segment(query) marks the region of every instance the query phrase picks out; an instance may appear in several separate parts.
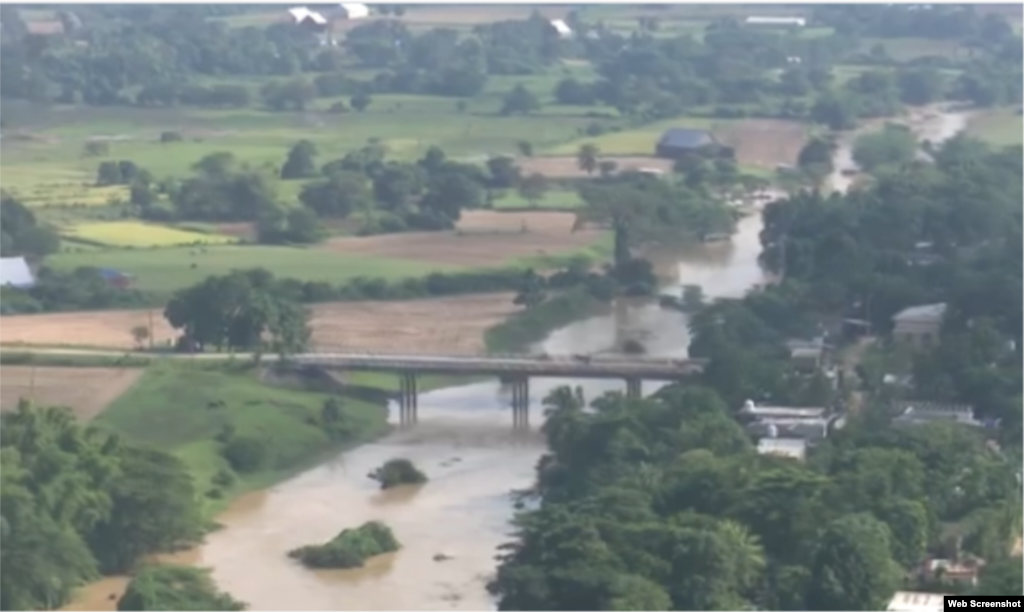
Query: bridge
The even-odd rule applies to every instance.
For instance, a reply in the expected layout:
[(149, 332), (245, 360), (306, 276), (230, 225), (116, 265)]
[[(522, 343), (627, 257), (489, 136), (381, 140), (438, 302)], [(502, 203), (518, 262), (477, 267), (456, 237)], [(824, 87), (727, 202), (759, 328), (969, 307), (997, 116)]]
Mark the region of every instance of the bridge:
[(674, 381), (702, 371), (706, 360), (696, 359), (632, 358), (621, 356), (477, 355), (416, 355), (365, 353), (307, 353), (289, 357), (290, 361), (300, 365), (347, 371), (395, 372), (401, 378), (398, 402), (400, 407), (400, 423), (404, 425), (415, 423), (418, 418), (417, 374), (483, 376), (494, 376), (511, 385), (513, 418), (515, 428), (525, 428), (528, 424), (529, 402), (529, 378), (534, 377), (563, 378), (620, 378), (626, 380), (626, 397), (637, 400), (641, 395), (641, 380)]

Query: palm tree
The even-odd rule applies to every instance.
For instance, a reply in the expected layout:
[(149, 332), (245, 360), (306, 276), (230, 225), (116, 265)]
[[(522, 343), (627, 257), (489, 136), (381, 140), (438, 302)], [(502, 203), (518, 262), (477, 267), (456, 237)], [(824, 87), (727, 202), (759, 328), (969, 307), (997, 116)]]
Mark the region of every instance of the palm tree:
[(599, 163), (599, 149), (594, 143), (588, 143), (580, 146), (577, 156), (578, 167), (589, 175), (592, 175), (595, 170), (597, 170)]
[(728, 545), (729, 549), (734, 552), (733, 563), (733, 578), (739, 587), (745, 589), (754, 586), (765, 567), (765, 556), (763, 548), (757, 536), (751, 533), (745, 525), (732, 520), (726, 519), (719, 523), (718, 534)]

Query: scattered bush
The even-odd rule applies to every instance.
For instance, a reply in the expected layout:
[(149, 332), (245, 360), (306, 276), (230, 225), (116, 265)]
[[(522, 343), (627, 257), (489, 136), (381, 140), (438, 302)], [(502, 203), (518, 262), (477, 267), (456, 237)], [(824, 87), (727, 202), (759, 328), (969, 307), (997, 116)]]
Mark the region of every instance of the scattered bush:
[(308, 545), (289, 551), (288, 556), (297, 560), (307, 567), (319, 569), (344, 569), (362, 567), (367, 559), (386, 553), (397, 551), (400, 546), (390, 528), (381, 522), (370, 521), (355, 529), (345, 529), (330, 541), (322, 545)]
[(410, 460), (402, 458), (390, 459), (367, 476), (372, 479), (376, 480), (380, 483), (381, 489), (387, 489), (402, 485), (413, 484), (421, 484), (427, 481), (426, 475), (417, 468)]
[(236, 472), (244, 474), (256, 472), (268, 464), (270, 457), (270, 447), (264, 439), (252, 436), (244, 435), (240, 436), (233, 436), (222, 448), (222, 455)]

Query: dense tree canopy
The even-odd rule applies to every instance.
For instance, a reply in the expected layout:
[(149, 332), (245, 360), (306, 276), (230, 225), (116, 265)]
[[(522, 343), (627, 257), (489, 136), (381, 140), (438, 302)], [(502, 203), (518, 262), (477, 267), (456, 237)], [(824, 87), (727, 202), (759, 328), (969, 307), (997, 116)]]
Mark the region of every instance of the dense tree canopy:
[(3, 527), (3, 543), (0, 554), (4, 569), (0, 577), (0, 608), (7, 610), (55, 609), (67, 602), (74, 589), (104, 573), (122, 573), (133, 568), (147, 553), (166, 551), (199, 538), (202, 527), (192, 480), (179, 460), (159, 451), (136, 448), (122, 443), (118, 438), (77, 424), (70, 411), (62, 408), (34, 408), (24, 402), (14, 411), (0, 415), (0, 460), (4, 477), (0, 483), (0, 511)]

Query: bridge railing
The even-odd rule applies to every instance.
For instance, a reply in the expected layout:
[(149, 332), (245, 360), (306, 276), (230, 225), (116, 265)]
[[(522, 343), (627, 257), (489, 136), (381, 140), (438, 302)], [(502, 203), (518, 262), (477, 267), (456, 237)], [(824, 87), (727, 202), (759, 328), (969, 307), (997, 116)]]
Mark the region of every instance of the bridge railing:
[(584, 360), (571, 355), (559, 356), (527, 354), (480, 355), (436, 354), (411, 354), (368, 352), (337, 352), (333, 353), (307, 353), (296, 357), (298, 361), (331, 360), (358, 366), (410, 366), (416, 364), (444, 369), (448, 366), (455, 370), (468, 366), (489, 366), (499, 370), (515, 371), (534, 368), (539, 369), (545, 368), (575, 370), (583, 369), (596, 371), (605, 370), (647, 371), (656, 370), (676, 371), (702, 364), (704, 360), (661, 358), (629, 358), (597, 357)]

